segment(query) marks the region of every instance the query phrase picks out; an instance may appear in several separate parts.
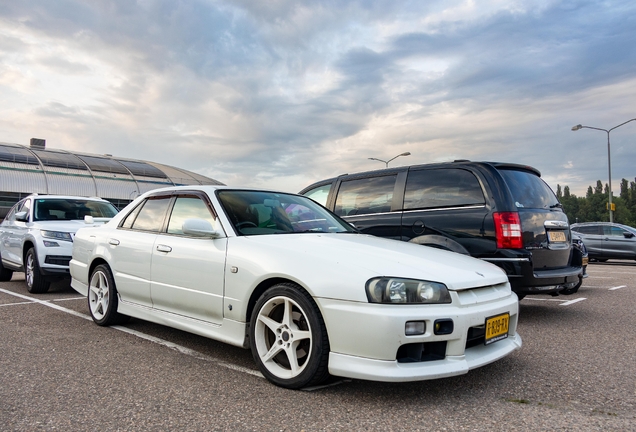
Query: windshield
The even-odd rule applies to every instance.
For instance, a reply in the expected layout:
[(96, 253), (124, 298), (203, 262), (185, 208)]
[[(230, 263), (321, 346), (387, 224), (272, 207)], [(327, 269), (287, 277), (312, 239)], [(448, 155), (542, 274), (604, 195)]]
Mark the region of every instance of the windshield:
[(257, 235), (314, 232), (326, 233), (355, 232), (354, 228), (328, 211), (323, 207), (306, 197), (275, 192), (222, 190), (218, 192), (218, 197), (230, 221), (239, 235)]
[(499, 169), (514, 199), (517, 208), (526, 208), (541, 209), (554, 208), (560, 205), (555, 195), (548, 185), (538, 176), (528, 172), (508, 169)]
[(34, 216), (34, 221), (55, 220), (84, 220), (85, 216), (112, 218), (118, 213), (118, 209), (108, 202), (77, 199), (43, 199), (35, 199)]

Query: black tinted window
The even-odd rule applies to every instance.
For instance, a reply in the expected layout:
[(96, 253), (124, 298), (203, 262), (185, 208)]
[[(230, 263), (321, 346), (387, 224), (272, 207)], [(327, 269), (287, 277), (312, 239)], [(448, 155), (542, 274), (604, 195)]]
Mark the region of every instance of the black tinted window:
[(513, 197), (515, 204), (518, 208), (554, 208), (558, 203), (556, 196), (546, 183), (538, 176), (528, 172), (515, 170), (499, 169)]
[(342, 216), (388, 212), (391, 210), (391, 205), (393, 196), (393, 192), (396, 180), (396, 175), (388, 176), (359, 179), (342, 182), (338, 194), (336, 201), (335, 210), (336, 214)]
[(572, 229), (583, 234), (600, 234), (598, 226), (579, 226), (581, 227), (576, 227)]
[(481, 204), (485, 203), (484, 195), (478, 180), (471, 172), (460, 169), (438, 169), (436, 170), (428, 170), (410, 171), (407, 179), (404, 202), (404, 209), (414, 209), (429, 208), (452, 207)]
[(169, 196), (164, 198), (152, 199), (148, 199), (141, 209), (132, 226), (133, 229), (147, 231), (157, 232), (161, 231), (166, 212), (171, 199)]

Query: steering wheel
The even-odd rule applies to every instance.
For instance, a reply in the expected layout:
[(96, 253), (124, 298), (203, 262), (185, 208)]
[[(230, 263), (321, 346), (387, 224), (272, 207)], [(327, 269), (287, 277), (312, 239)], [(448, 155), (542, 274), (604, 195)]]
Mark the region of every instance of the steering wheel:
[(244, 221), (236, 223), (236, 227), (237, 229), (241, 229), (243, 227), (257, 227), (259, 226), (250, 221)]

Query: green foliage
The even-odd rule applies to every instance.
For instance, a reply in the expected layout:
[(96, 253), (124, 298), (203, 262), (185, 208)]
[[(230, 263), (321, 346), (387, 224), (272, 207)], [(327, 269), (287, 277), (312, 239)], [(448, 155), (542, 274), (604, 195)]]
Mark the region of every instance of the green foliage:
[[(562, 190), (560, 185), (557, 185), (557, 196), (563, 207), (564, 211), (568, 217), (570, 223), (582, 222), (605, 221), (609, 221), (609, 212), (607, 208), (609, 184), (604, 184), (598, 179), (595, 187), (589, 186), (585, 197), (577, 197), (575, 194), (571, 194), (569, 186), (564, 186)], [(620, 184), (620, 192), (619, 196), (612, 196), (612, 201), (615, 205), (616, 209), (613, 215), (614, 222), (636, 227), (636, 177), (633, 181), (629, 181), (623, 178)]]

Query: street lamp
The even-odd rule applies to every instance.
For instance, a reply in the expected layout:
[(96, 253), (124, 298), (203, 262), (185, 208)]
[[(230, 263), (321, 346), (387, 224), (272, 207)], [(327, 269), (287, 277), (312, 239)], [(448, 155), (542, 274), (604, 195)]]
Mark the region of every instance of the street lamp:
[(584, 126), (580, 124), (572, 127), (572, 131), (577, 131), (583, 128), (592, 129), (606, 132), (607, 134), (608, 165), (608, 169), (609, 183), (608, 182), (609, 189), (608, 193), (609, 197), (609, 206), (608, 204), (609, 212), (609, 219), (610, 223), (613, 222), (612, 203), (612, 197), (611, 174), (611, 170), (610, 147), (610, 132), (615, 129), (632, 121), (636, 121), (636, 118), (633, 118), (612, 128), (608, 130), (600, 128), (594, 127)]
[(382, 162), (386, 164), (386, 168), (388, 168), (388, 163), (401, 156), (408, 156), (412, 154), (409, 152), (404, 152), (392, 158), (387, 161), (382, 160), (375, 158), (367, 158), (370, 160), (374, 160)]

